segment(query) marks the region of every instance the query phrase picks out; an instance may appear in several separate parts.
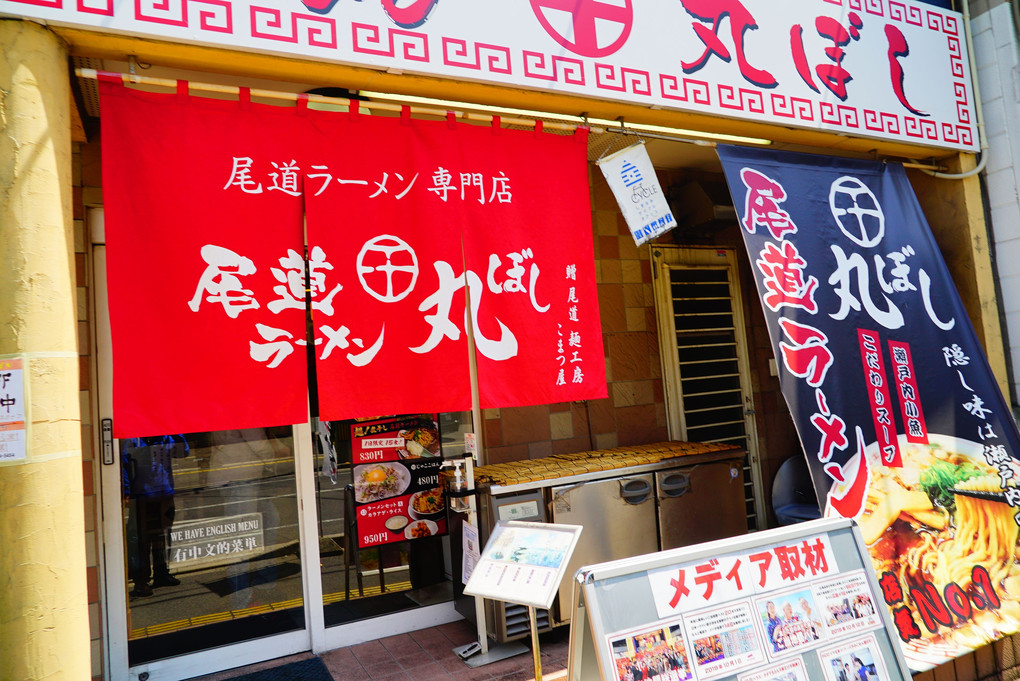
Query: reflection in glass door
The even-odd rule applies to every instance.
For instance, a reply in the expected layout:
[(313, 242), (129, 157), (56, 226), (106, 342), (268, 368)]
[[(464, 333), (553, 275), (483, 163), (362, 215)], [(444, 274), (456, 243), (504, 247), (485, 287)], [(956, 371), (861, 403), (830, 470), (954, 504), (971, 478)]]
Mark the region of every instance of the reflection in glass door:
[[(372, 508), (361, 495), (365, 485), (385, 485), (368, 479), (354, 480), (358, 471), (361, 476), (375, 472), (363, 470), (405, 464), (414, 471), (415, 461), (424, 462), (440, 457), (447, 460), (464, 456), (464, 433), (471, 430), (471, 412), (457, 412), (429, 416), (435, 427), (394, 431), (406, 444), (399, 447), (398, 461), (372, 466), (358, 463), (352, 451), (352, 435), (362, 423), (354, 421), (314, 422), (320, 550), (325, 626), (332, 626), (422, 606), (446, 602), (452, 599), (450, 543), (445, 533), (447, 511), (441, 490), (437, 495), (435, 508), (421, 506), (412, 500), (420, 497), (422, 504), (433, 498), (428, 487), (439, 487), (439, 480), (421, 485), (421, 494), (406, 495), (419, 479), (417, 472), (411, 472), (412, 487), (394, 491), (392, 498), (380, 489), (378, 496), (389, 507), (388, 499), (393, 499), (394, 508), (387, 511), (389, 523), (376, 519), (387, 539), (375, 546), (359, 549), (358, 528)], [(439, 529), (443, 536), (414, 536), (414, 524), (418, 523)], [(368, 423), (394, 422), (399, 423), (417, 418), (396, 416)]]
[[(300, 557), (316, 553), (299, 529), (312, 527), (300, 518), (299, 494), (311, 496), (306, 459), (310, 461), (308, 428), (304, 425), (186, 434), (170, 433), (142, 438), (104, 441), (101, 472), (103, 529), (104, 611), (109, 636), (105, 658), (110, 678), (128, 678), (130, 667), (154, 680), (186, 678), (309, 649), (312, 624), (304, 607), (310, 587)], [(112, 431), (111, 344), (106, 289), (106, 264), (102, 209), (88, 210), (93, 249), (99, 413), (105, 433)], [(222, 646), (237, 644), (225, 655)]]
[(119, 440), (128, 600), (128, 656), (131, 667), (142, 663), (305, 627), (304, 617), (293, 433), (289, 426), (127, 439)]

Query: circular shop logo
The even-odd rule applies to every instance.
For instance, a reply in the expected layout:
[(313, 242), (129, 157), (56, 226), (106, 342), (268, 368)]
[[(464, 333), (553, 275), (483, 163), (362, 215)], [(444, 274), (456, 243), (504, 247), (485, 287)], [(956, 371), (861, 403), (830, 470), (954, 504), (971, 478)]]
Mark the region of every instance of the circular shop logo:
[(544, 29), (558, 44), (579, 55), (589, 57), (604, 57), (617, 51), (627, 41), (633, 25), (632, 0), (530, 0), (533, 11)]
[(830, 187), (829, 201), (830, 209), (842, 232), (853, 242), (863, 247), (870, 248), (880, 243), (884, 235), (884, 213), (874, 193), (859, 178), (844, 176), (836, 180)]
[(366, 292), (379, 301), (388, 303), (397, 302), (408, 296), (413, 289), (419, 273), (417, 257), (413, 249), (405, 242), (397, 237), (389, 235), (380, 235), (366, 242), (358, 254), (356, 266), (359, 281)]

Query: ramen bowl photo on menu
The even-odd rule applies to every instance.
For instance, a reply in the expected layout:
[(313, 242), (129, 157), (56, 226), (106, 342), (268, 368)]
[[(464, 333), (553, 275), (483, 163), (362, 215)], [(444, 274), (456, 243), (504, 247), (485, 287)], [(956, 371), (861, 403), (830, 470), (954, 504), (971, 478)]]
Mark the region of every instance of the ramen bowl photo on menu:
[(444, 516), (446, 508), (445, 500), (442, 488), (438, 487), (418, 492), (412, 495), (409, 501), (408, 508), (410, 516), (414, 519), (430, 519), (434, 520)]
[(398, 435), (405, 439), (405, 447), (400, 451), (405, 451), (408, 458), (422, 458), (438, 456), (441, 448), (439, 434), (435, 428), (421, 426), (410, 430), (401, 430)]
[[(910, 641), (902, 646), (911, 668), (923, 669), (939, 665), (997, 638), (1020, 631), (1020, 562), (1017, 550), (1018, 526), (1001, 484), (1004, 479), (1020, 479), (1020, 466), (1008, 456), (995, 468), (984, 459), (984, 444), (943, 435), (929, 434), (929, 444), (908, 443), (902, 435), (899, 440), (903, 467), (885, 466), (875, 443), (865, 449), (869, 477), (864, 506), (857, 518), (876, 573), (893, 608), (907, 607), (916, 627)], [(826, 516), (839, 515), (832, 506), (832, 498), (845, 494), (851, 482), (833, 484), (826, 508)], [(858, 454), (847, 463), (845, 470), (858, 470)]]
[(400, 464), (380, 463), (378, 464), (367, 464), (356, 466), (353, 472), (353, 483), (356, 502), (365, 503), (400, 495), (410, 484), (410, 473)]

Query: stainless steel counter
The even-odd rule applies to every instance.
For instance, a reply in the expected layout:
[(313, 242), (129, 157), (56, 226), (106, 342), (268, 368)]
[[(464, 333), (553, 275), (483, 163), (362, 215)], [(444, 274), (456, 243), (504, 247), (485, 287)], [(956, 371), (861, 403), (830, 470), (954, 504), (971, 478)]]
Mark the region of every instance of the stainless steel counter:
[(709, 453), (681, 455), (646, 464), (566, 475), (561, 477), (552, 477), (509, 485), (499, 484), (479, 485), (485, 487), (488, 494), (495, 496), (511, 494), (554, 486), (580, 484), (604, 479), (615, 478), (681, 467), (685, 467), (743, 457), (744, 451), (738, 448), (732, 448)]
[[(569, 623), (570, 614), (565, 605), (569, 600), (573, 573), (582, 566), (740, 534), (747, 532), (744, 504), (742, 466), (745, 452), (740, 448), (723, 445), (682, 442), (663, 443), (576, 453), (485, 466), (475, 469), (475, 482), (479, 492), (479, 527), (483, 545), (496, 522), (510, 520), (575, 524), (584, 527), (560, 589), (558, 602), (565, 606), (538, 613), (543, 628)], [(487, 629), (500, 642), (528, 634), (514, 605), (487, 601)], [(470, 617), (474, 606), (469, 610), (458, 603), (458, 610)]]

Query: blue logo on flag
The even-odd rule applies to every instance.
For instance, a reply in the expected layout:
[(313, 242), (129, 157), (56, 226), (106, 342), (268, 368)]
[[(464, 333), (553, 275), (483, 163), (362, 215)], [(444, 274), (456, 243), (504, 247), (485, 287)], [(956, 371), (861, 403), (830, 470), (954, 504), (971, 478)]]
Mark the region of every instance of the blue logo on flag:
[(634, 165), (628, 161), (623, 164), (620, 172), (620, 176), (627, 188), (642, 181), (643, 177), (639, 169)]

